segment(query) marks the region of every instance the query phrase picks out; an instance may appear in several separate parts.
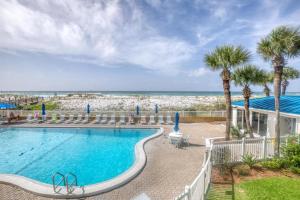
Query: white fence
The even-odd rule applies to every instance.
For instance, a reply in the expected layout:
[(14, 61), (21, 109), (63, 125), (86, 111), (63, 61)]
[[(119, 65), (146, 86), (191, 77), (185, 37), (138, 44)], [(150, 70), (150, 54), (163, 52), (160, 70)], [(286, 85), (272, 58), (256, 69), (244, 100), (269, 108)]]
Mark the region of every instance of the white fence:
[[(242, 162), (243, 156), (247, 154), (255, 157), (255, 159), (260, 160), (273, 157), (274, 155), (275, 138), (270, 138), (263, 137), (259, 138), (251, 138), (239, 140), (224, 141), (220, 141), (220, 138), (211, 139), (207, 139), (206, 146), (210, 148), (207, 152), (205, 161), (202, 167), (201, 171), (194, 181), (190, 186), (186, 186), (184, 191), (179, 196), (174, 199), (177, 200), (204, 200), (209, 188), (211, 178), (211, 174), (212, 166), (227, 163), (233, 163)], [(290, 137), (288, 136), (282, 136), (281, 139), (281, 145), (286, 145)], [(300, 144), (300, 135), (297, 135), (296, 141)]]
[[(179, 112), (180, 116), (183, 117), (225, 117), (226, 113), (226, 111), (160, 111), (159, 110), (158, 115), (162, 115), (164, 116), (169, 115), (174, 116), (176, 112)], [(51, 117), (52, 114), (56, 114), (58, 115), (63, 114), (67, 116), (72, 114), (73, 115), (84, 114), (87, 112), (83, 110), (82, 111), (78, 110), (52, 110), (50, 111), (46, 110), (46, 112), (47, 116)], [(6, 116), (9, 114), (8, 113), (12, 112), (16, 115), (23, 116), (21, 117), (25, 117), (29, 114), (33, 115), (36, 111), (37, 112), (41, 115), (41, 110), (32, 111), (30, 110), (2, 110), (0, 114)], [(109, 114), (107, 115), (115, 114), (116, 116), (125, 115), (131, 114), (137, 112), (135, 111), (94, 111), (96, 112), (91, 111), (90, 115), (91, 117), (95, 117), (96, 115)], [(147, 115), (145, 116), (155, 115), (155, 111), (139, 111), (140, 115)]]
[(209, 188), (210, 180), (211, 180), (212, 162), (211, 156), (212, 150), (212, 146), (207, 152), (205, 157), (205, 161), (199, 174), (190, 186), (185, 186), (185, 191), (181, 193), (178, 197), (175, 198), (175, 200), (204, 200)]
[[(275, 138), (259, 137), (261, 138), (249, 138), (240, 140), (236, 140), (217, 142), (213, 142), (212, 149), (212, 155), (213, 165), (228, 163), (233, 163), (242, 162), (243, 156), (248, 155), (253, 156), (256, 160), (260, 160), (273, 157), (275, 152), (274, 153), (275, 143)], [(291, 136), (281, 136), (280, 141), (281, 146), (286, 145), (290, 137)], [(299, 144), (300, 141), (300, 135), (297, 135), (295, 139), (296, 139)]]

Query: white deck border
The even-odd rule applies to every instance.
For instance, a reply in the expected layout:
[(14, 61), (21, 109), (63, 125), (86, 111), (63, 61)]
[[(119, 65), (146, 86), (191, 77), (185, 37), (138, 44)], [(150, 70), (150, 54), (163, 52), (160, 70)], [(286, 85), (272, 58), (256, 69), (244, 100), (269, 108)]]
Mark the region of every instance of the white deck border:
[[(27, 191), (40, 196), (52, 198), (81, 198), (95, 195), (110, 191), (119, 187), (127, 183), (135, 177), (142, 171), (146, 164), (147, 158), (144, 148), (145, 143), (154, 138), (158, 137), (163, 134), (164, 129), (161, 127), (156, 133), (138, 142), (135, 146), (135, 162), (128, 170), (116, 177), (107, 181), (95, 184), (82, 187), (76, 187), (72, 194), (67, 194), (65, 187), (63, 187), (59, 193), (55, 193), (53, 189), (52, 185), (43, 183), (32, 179), (17, 175), (11, 174), (0, 174), (0, 183), (8, 184), (19, 187)], [(84, 128), (89, 128), (87, 127), (81, 127)]]

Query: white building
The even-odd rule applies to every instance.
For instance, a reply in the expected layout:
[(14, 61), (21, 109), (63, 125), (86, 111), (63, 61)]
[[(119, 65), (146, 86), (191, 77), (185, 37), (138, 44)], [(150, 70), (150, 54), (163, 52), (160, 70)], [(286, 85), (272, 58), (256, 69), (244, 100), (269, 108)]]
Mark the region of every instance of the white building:
[[(250, 122), (252, 126), (254, 134), (257, 136), (275, 137), (275, 122), (274, 101), (274, 97), (266, 97), (262, 98), (250, 99)], [(294, 134), (300, 134), (300, 96), (281, 96), (280, 108), (281, 114), (280, 123), (280, 127), (281, 135)], [(240, 129), (246, 129), (245, 115), (244, 110), (244, 101), (238, 101), (233, 103), (233, 107), (232, 124)]]

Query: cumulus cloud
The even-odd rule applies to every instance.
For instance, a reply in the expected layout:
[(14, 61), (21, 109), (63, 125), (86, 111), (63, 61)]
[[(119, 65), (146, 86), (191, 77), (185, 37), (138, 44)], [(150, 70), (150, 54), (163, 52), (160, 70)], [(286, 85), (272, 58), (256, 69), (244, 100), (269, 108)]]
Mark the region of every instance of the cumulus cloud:
[(207, 74), (208, 72), (209, 74), (209, 70), (203, 67), (196, 69), (191, 71), (189, 74), (189, 76), (194, 77), (201, 77)]
[[(156, 27), (150, 25), (140, 6), (133, 1), (120, 1), (116, 0), (108, 1), (97, 1), (69, 0), (63, 1), (55, 0), (51, 1), (5, 0), (0, 2), (0, 48), (8, 50), (16, 50), (48, 53), (62, 55), (74, 61), (78, 60), (82, 62), (86, 61), (90, 61), (96, 64), (110, 66), (122, 64), (129, 64), (144, 68), (163, 71), (167, 71), (180, 68), (183, 62), (190, 58), (195, 52), (195, 46), (181, 39), (174, 37), (167, 37), (160, 34)], [(153, 6), (159, 6), (160, 1), (147, 1)], [(82, 56), (86, 59), (78, 58), (75, 56)]]

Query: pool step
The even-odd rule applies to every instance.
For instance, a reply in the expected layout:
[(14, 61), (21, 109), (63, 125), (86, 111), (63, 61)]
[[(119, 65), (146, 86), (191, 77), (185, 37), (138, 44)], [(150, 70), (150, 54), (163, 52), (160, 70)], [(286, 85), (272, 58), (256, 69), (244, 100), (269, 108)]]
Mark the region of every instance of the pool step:
[[(70, 194), (74, 191), (74, 187), (78, 186), (77, 177), (76, 175), (70, 172), (66, 175), (63, 174), (59, 172), (56, 172), (52, 177), (52, 179), (53, 189), (55, 193), (59, 193), (60, 192), (62, 188), (61, 186), (67, 187), (66, 188), (66, 190), (68, 194)], [(56, 183), (56, 179), (59, 178), (59, 182)], [(71, 177), (71, 181), (70, 179)], [(64, 185), (61, 185), (62, 184)]]

